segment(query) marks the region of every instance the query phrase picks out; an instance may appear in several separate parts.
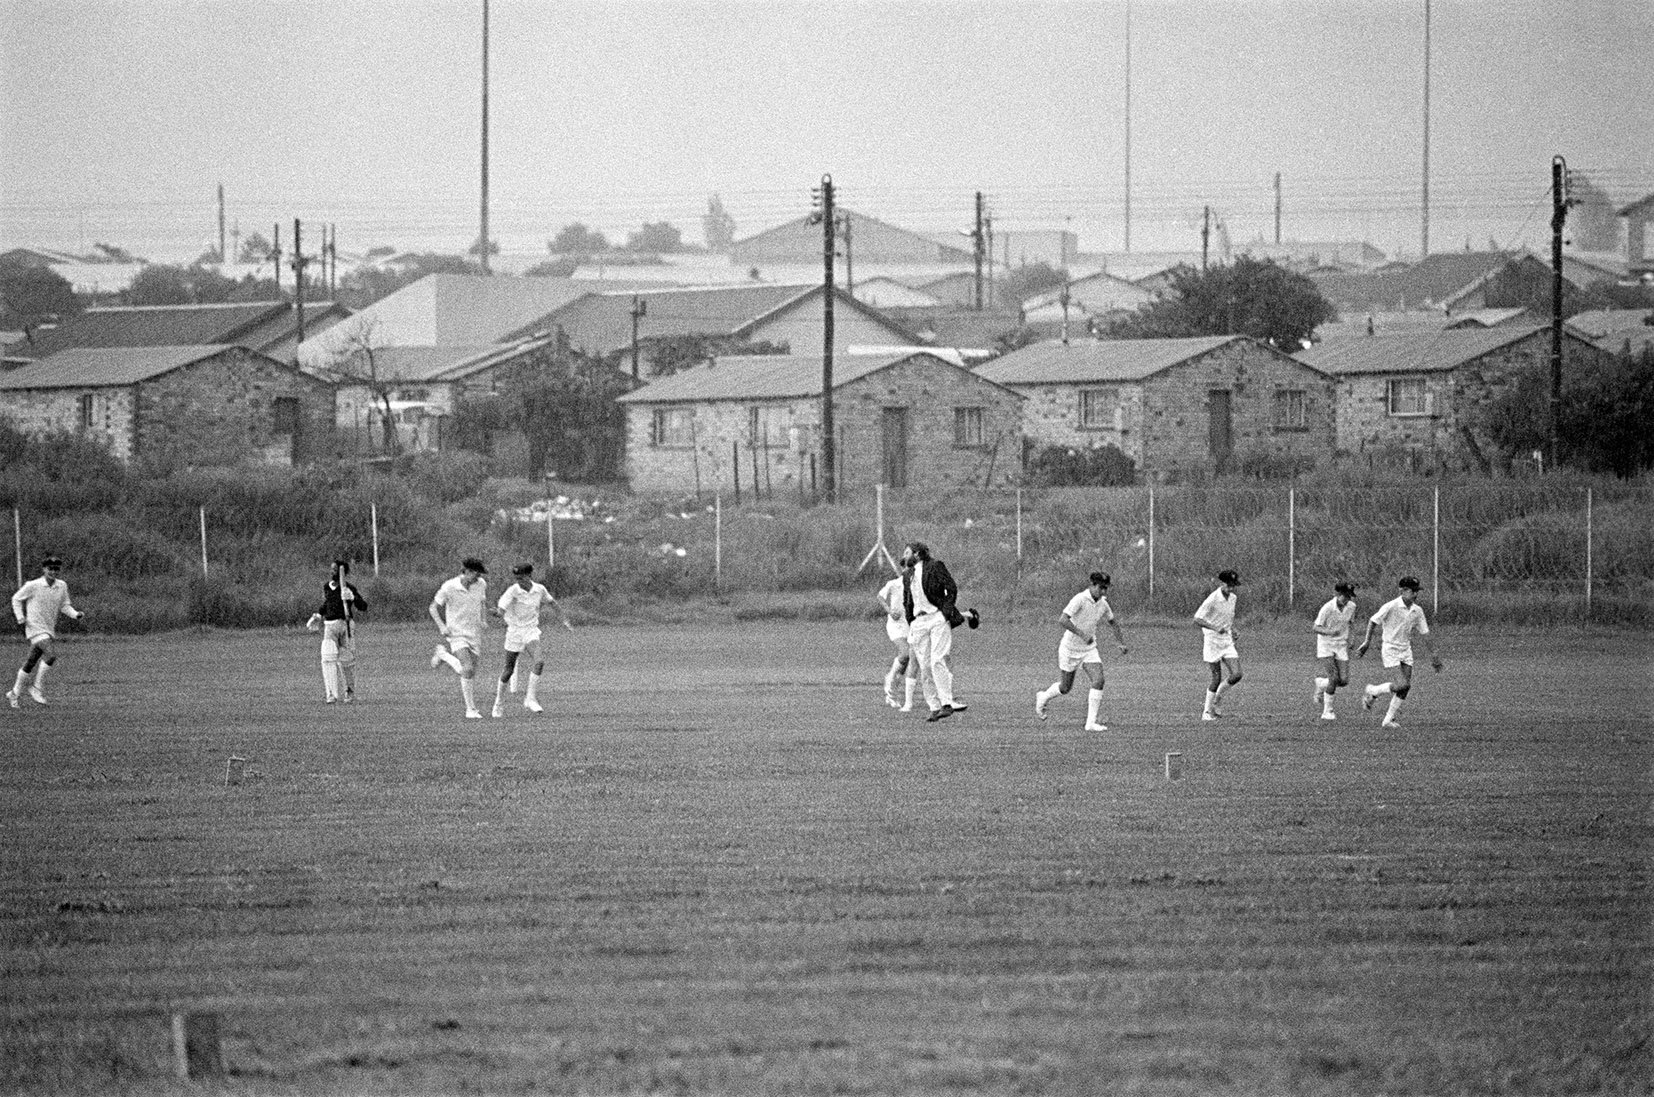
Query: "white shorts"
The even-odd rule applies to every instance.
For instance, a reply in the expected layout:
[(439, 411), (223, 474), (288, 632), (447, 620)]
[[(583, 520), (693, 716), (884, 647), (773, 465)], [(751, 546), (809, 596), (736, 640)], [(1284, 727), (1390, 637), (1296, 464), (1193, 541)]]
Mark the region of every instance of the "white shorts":
[(333, 659), (343, 665), (353, 665), (356, 657), (354, 633), (347, 632), (345, 620), (326, 620), (323, 625), (320, 654), (323, 660)]
[(1316, 644), (1316, 659), (1333, 658), (1341, 662), (1349, 662), (1349, 647), (1347, 638), (1340, 639), (1317, 635)]
[(887, 614), (886, 621), (887, 637), (897, 645), (906, 646), (908, 642), (909, 626), (904, 619), (891, 618)]
[(527, 649), (529, 645), (538, 643), (542, 636), (542, 631), (539, 627), (521, 629), (513, 628), (508, 628), (503, 647), (506, 652), (521, 652)]
[(51, 632), (40, 631), (27, 634), (26, 641), (30, 646), (34, 646), (44, 641), (55, 641), (55, 634)]
[(481, 654), (481, 641), (480, 636), (465, 634), (450, 634), (446, 639), (451, 652), (455, 654), (468, 650), (476, 654)]
[(1217, 633), (1206, 630), (1203, 634), (1203, 661), (1209, 664), (1218, 662), (1225, 659), (1240, 659), (1231, 633)]
[(1061, 643), (1058, 652), (1058, 663), (1060, 671), (1065, 674), (1074, 672), (1087, 662), (1101, 665), (1103, 661), (1095, 643), (1079, 648)]
[(1412, 652), (1410, 648), (1404, 652), (1394, 652), (1385, 649), (1382, 653), (1382, 660), (1384, 668), (1391, 669), (1403, 665), (1412, 666), (1414, 661)]

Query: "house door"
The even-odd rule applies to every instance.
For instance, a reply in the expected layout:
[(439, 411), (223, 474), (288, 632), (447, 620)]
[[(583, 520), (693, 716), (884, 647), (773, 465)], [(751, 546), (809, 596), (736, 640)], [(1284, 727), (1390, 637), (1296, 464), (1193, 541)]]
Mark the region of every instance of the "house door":
[(907, 408), (887, 407), (883, 409), (882, 430), (882, 465), (883, 481), (889, 488), (906, 488), (908, 478), (907, 455)]
[(1231, 394), (1228, 390), (1210, 390), (1209, 395), (1209, 448), (1216, 472), (1222, 473), (1227, 470), (1232, 450)]

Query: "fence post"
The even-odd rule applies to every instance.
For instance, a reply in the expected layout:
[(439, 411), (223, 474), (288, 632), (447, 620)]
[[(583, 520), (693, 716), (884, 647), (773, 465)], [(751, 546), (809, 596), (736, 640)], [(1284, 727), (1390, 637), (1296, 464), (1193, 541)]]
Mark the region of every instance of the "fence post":
[(14, 505), (13, 512), (14, 540), (15, 563), (17, 584), (18, 589), (23, 585), (23, 575), (24, 571), (21, 544), (20, 508)]
[(1154, 488), (1151, 482), (1148, 489), (1148, 530), (1147, 541), (1148, 557), (1147, 561), (1148, 575), (1148, 601), (1153, 602), (1155, 590), (1155, 495)]
[(1288, 603), (1289, 611), (1294, 605), (1295, 577), (1295, 564), (1296, 560), (1295, 545), (1295, 487), (1289, 487), (1288, 508), (1288, 533), (1289, 537), (1288, 552)]
[(715, 587), (721, 589), (721, 492), (715, 494), (714, 517), (714, 567)]
[(555, 515), (552, 507), (548, 505), (546, 518), (547, 528), (547, 543), (548, 553), (547, 568), (548, 574), (555, 565), (555, 542), (554, 527)]
[(1432, 616), (1439, 611), (1440, 512), (1440, 489), (1438, 484), (1433, 490), (1432, 553)]
[(372, 559), (372, 569), (375, 579), (379, 576), (380, 571), (378, 526), (377, 521), (377, 509), (376, 502), (370, 502), (370, 516)]
[(1023, 492), (1020, 486), (1016, 490), (1016, 511), (1015, 515), (1016, 537), (1016, 557), (1020, 567), (1023, 558)]
[(208, 554), (205, 509), (203, 504), (199, 509), (199, 517), (201, 560), (203, 578), (208, 578)]
[(1585, 491), (1585, 618), (1588, 623), (1592, 613), (1593, 601), (1593, 492), (1588, 486)]

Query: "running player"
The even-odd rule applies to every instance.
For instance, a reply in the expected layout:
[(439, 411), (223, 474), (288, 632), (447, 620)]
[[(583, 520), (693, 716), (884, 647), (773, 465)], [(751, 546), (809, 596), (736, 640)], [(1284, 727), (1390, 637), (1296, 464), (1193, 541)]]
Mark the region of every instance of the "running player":
[(1227, 568), (1217, 575), (1220, 586), (1207, 597), (1194, 616), (1194, 623), (1203, 630), (1203, 660), (1209, 666), (1210, 678), (1202, 717), (1203, 721), (1213, 721), (1224, 715), (1219, 704), (1226, 692), (1240, 682), (1242, 674), (1236, 641), (1239, 635), (1233, 626), (1237, 599), (1235, 592), (1241, 581), (1236, 571)]
[(1103, 663), (1095, 641), (1098, 624), (1106, 622), (1113, 632), (1121, 655), (1127, 654), (1128, 649), (1119, 626), (1105, 597), (1111, 578), (1106, 572), (1090, 573), (1088, 587), (1075, 595), (1067, 604), (1060, 617), (1062, 631), (1058, 653), (1059, 679), (1035, 695), (1035, 715), (1042, 720), (1047, 719), (1047, 704), (1056, 697), (1070, 693), (1077, 669), (1084, 669), (1090, 682), (1085, 731), (1106, 731), (1108, 727), (1099, 720), (1105, 680)]
[(527, 677), (524, 707), (531, 712), (543, 712), (543, 707), (537, 700), (537, 689), (542, 670), (540, 607), (548, 604), (556, 610), (566, 630), (572, 631), (573, 627), (549, 589), (533, 579), (533, 564), (525, 562), (513, 566), (514, 582), (506, 588), (492, 612), (508, 625), (504, 643), (505, 665), (497, 684), (492, 713), (493, 719), (504, 716), (504, 696), (516, 670), (520, 656), (527, 656), (532, 663)]
[(1315, 679), (1314, 700), (1322, 705), (1321, 719), (1331, 721), (1337, 718), (1333, 708), (1333, 696), (1337, 689), (1349, 685), (1348, 673), (1350, 634), (1356, 609), (1354, 585), (1348, 582), (1335, 583), (1335, 596), (1319, 609), (1313, 627), (1316, 638), (1316, 656), (1320, 673)]
[[(896, 647), (896, 654), (884, 680), (884, 697), (889, 706), (903, 712), (912, 712), (917, 673), (917, 664), (911, 657), (908, 626), (903, 601), (905, 571), (887, 582), (878, 592), (877, 599), (886, 613), (886, 635)], [(904, 701), (898, 702), (895, 692), (895, 685), (898, 680), (904, 681)]]
[(476, 708), (473, 682), (480, 654), (487, 596), (486, 567), (477, 558), (466, 558), (462, 563), (462, 573), (442, 584), (427, 611), (448, 643), (448, 651), (440, 644), (436, 646), (430, 663), (433, 669), (445, 663), (458, 675), (468, 719), (479, 719), (483, 716)]
[(1399, 716), (1410, 691), (1413, 665), (1412, 638), (1416, 635), (1422, 640), (1430, 654), (1432, 668), (1440, 673), (1444, 662), (1437, 653), (1423, 608), (1416, 601), (1420, 588), (1420, 581), (1411, 575), (1398, 579), (1399, 595), (1379, 608), (1370, 619), (1362, 642), (1357, 649), (1357, 657), (1364, 657), (1376, 629), (1381, 630), (1383, 666), (1392, 671), (1392, 681), (1364, 687), (1363, 707), (1370, 712), (1379, 697), (1390, 695), (1391, 699), (1381, 727), (1399, 728)]
[[(23, 584), (11, 598), (11, 606), (18, 625), (24, 632), (30, 651), (17, 674), (13, 688), (4, 695), (11, 708), (20, 708), (20, 698), (26, 687), (29, 696), (40, 705), (48, 704), (43, 689), (48, 669), (55, 664), (54, 641), (60, 612), (78, 621), (86, 615), (72, 605), (67, 586), (59, 577), (63, 566), (61, 558), (49, 556), (42, 562), (42, 575)], [(34, 676), (33, 685), (28, 684), (30, 673)]]

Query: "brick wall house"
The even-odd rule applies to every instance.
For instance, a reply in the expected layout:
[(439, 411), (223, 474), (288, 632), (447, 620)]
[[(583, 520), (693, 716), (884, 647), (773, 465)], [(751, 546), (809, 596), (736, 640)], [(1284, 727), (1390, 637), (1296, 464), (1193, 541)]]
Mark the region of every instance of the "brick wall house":
[[(619, 399), (627, 412), (626, 468), (634, 490), (645, 492), (733, 491), (738, 479), (745, 492), (756, 482), (769, 491), (797, 493), (820, 487), (821, 359), (807, 356), (729, 357), (655, 381)], [(838, 357), (834, 365), (834, 417), (838, 486), (841, 492), (865, 492), (881, 482), (896, 490), (938, 491), (969, 484), (1006, 484), (1017, 478), (1021, 445), (1020, 396), (930, 352), (917, 352)]]
[(103, 440), (118, 459), (128, 462), (139, 457), (179, 464), (218, 464), (246, 460), (278, 464), (302, 462), (328, 441), (333, 417), (333, 393), (327, 383), (263, 354), (237, 346), (200, 346), (68, 349), (0, 376), (0, 414), (26, 433), (78, 432)]
[(1333, 384), (1325, 373), (1248, 336), (1218, 336), (1180, 339), (1090, 340), (1034, 344), (984, 364), (976, 372), (1025, 395), (1023, 430), (1036, 445), (1083, 448), (1114, 445), (1135, 463), (1141, 475), (1158, 480), (1222, 474), (1258, 459), (1329, 460), (1333, 452)]
[[(1487, 472), (1496, 452), (1480, 421), (1486, 406), (1511, 389), (1526, 370), (1549, 370), (1551, 335), (1549, 327), (1501, 328), (1445, 331), (1419, 335), (1378, 335), (1323, 344), (1301, 351), (1297, 357), (1335, 376), (1337, 396), (1337, 447), (1340, 455), (1375, 463)], [(1564, 332), (1564, 376), (1596, 363), (1603, 351), (1572, 332)]]

